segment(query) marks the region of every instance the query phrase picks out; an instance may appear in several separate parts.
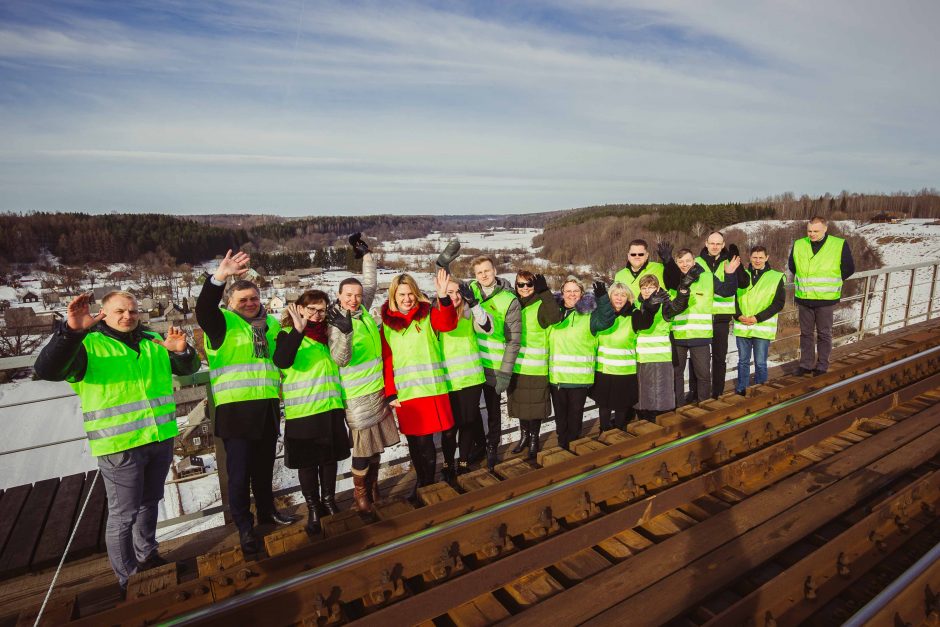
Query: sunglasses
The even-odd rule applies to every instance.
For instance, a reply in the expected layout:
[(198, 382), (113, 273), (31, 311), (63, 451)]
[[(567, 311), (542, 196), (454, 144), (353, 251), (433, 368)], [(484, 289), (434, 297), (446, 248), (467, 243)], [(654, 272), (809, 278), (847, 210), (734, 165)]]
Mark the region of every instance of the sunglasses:
[(516, 282), (516, 288), (527, 288), (534, 287), (534, 283), (530, 282)]
[(634, 257), (641, 257), (646, 255), (648, 253), (643, 252), (641, 253), (629, 253), (629, 256)]

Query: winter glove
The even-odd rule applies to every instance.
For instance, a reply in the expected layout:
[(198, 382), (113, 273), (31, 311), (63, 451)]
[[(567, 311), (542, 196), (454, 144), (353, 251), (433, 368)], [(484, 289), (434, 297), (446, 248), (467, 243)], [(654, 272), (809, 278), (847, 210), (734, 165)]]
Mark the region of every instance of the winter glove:
[(449, 271), (449, 264), (457, 258), (460, 247), (460, 242), (456, 239), (452, 239), (447, 245), (443, 251), (439, 255), (435, 263), (439, 267)]
[(740, 253), (738, 248), (735, 244), (731, 244), (728, 246), (728, 250), (731, 257), (740, 257)]
[(680, 289), (684, 289), (688, 290), (695, 281), (701, 276), (704, 271), (700, 265), (696, 264), (680, 279), (679, 285)]
[(660, 241), (657, 246), (657, 252), (660, 258), (663, 263), (667, 263), (672, 259), (673, 249), (672, 245), (667, 241)]
[(458, 290), (463, 300), (470, 309), (474, 307), (480, 302), (468, 283), (460, 282), (458, 285)]
[(326, 318), (327, 324), (336, 328), (345, 335), (352, 333), (352, 321), (350, 316), (343, 313), (335, 306), (328, 308)]
[(501, 394), (507, 390), (510, 384), (512, 374), (499, 371), (496, 374), (496, 379), (495, 390), (497, 394)]
[(669, 293), (662, 289), (659, 289), (658, 291), (651, 295), (649, 299), (645, 302), (648, 302), (655, 306), (661, 305), (669, 300)]
[(534, 280), (534, 292), (537, 294), (550, 290), (549, 289), (547, 282), (543, 274), (536, 274)]
[(593, 289), (595, 298), (599, 300), (603, 296), (607, 295), (607, 290), (605, 285), (603, 281), (595, 281), (593, 284)]
[(360, 259), (370, 252), (370, 248), (362, 238), (361, 232), (357, 232), (348, 237), (349, 244), (353, 247), (355, 256), (356, 259)]

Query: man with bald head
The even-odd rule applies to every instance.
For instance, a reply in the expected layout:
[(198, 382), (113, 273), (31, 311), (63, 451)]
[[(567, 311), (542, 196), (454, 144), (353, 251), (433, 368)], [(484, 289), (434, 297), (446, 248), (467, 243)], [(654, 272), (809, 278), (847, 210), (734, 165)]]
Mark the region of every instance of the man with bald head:
[(99, 314), (90, 315), (91, 294), (78, 295), (69, 305), (66, 321), (59, 326), (37, 359), (34, 369), (39, 378), (52, 381), (68, 381), (81, 400), (85, 430), (91, 454), (98, 458), (99, 471), (105, 486), (109, 507), (105, 538), (110, 562), (123, 590), (132, 574), (167, 563), (159, 554), (155, 536), (159, 501), (163, 498), (164, 484), (172, 459), (174, 437), (178, 434), (172, 375), (190, 375), (199, 369), (199, 355), (187, 342), (181, 328), (170, 327), (166, 339), (140, 326), (137, 300), (130, 292), (116, 291), (104, 296)]

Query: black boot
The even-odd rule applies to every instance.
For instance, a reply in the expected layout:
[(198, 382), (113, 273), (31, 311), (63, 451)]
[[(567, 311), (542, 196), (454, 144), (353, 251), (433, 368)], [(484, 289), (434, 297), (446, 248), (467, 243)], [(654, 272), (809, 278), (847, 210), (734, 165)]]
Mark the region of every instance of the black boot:
[(528, 422), (530, 437), (530, 443), (528, 457), (529, 460), (536, 460), (538, 452), (540, 451), (540, 430), (541, 420), (532, 420)]
[(307, 522), (305, 526), (305, 530), (308, 534), (313, 535), (318, 534), (321, 530), (321, 524), (320, 520), (322, 507), (317, 494), (313, 493), (303, 492), (303, 496), (305, 500), (307, 509)]
[(333, 463), (321, 464), (319, 468), (320, 492), (322, 496), (321, 500), (323, 508), (328, 515), (333, 515), (339, 512), (335, 499), (337, 468), (338, 464), (334, 461)]
[(486, 453), (487, 465), (488, 469), (492, 471), (497, 463), (498, 459), (497, 455), (498, 451), (498, 443), (490, 443), (488, 442), (486, 446)]
[(426, 448), (424, 456), (426, 483), (423, 485), (430, 485), (435, 483), (437, 460), (437, 451), (433, 444), (433, 440), (431, 440), (429, 445)]
[(444, 462), (441, 470), (442, 480), (452, 486), (457, 486), (456, 478), (457, 474), (456, 470), (454, 466), (445, 462)]
[(511, 454), (518, 454), (530, 446), (530, 437), (529, 421), (519, 420), (520, 439), (517, 445), (511, 450)]
[(243, 554), (247, 556), (256, 554), (260, 552), (260, 544), (258, 539), (254, 532), (253, 528), (245, 530), (241, 530), (239, 535), (240, 537), (240, 544), (243, 551)]

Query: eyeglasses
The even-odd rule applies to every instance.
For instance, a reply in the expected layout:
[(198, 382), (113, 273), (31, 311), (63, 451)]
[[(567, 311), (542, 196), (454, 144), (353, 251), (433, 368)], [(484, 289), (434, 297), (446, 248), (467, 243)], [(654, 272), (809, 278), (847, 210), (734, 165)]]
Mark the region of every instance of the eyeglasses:
[(311, 306), (306, 306), (305, 308), (311, 315), (324, 316), (326, 315), (326, 308), (319, 308)]
[(641, 252), (643, 253), (629, 253), (629, 256), (632, 257), (641, 257), (646, 255), (647, 253), (645, 252)]
[(516, 282), (516, 288), (527, 288), (534, 287), (534, 283), (530, 282)]

